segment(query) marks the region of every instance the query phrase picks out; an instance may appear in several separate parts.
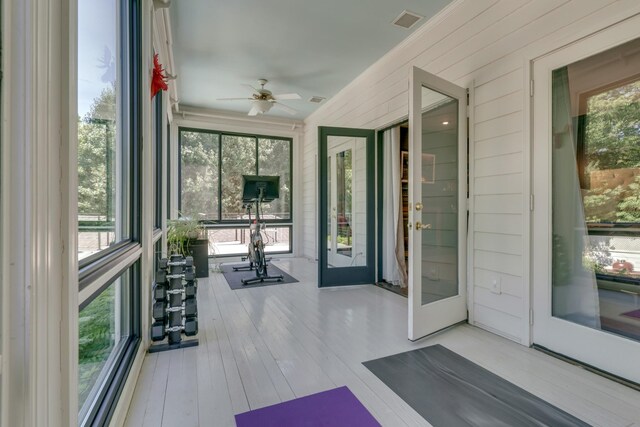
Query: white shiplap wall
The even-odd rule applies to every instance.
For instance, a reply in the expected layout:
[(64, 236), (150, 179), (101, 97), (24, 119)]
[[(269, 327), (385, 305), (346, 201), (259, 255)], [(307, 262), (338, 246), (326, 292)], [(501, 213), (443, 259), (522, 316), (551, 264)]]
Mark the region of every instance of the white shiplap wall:
[[(335, 126), (379, 129), (408, 115), (408, 77), (411, 66), (417, 66), (464, 87), (472, 88), (470, 168), (471, 213), (470, 220), (470, 308), (471, 319), (475, 324), (528, 345), (530, 338), (528, 317), (529, 307), (529, 143), (529, 64), (531, 60), (640, 12), (640, 3), (636, 0), (463, 0), (455, 2), (382, 58), (305, 120), (303, 145), (302, 248), (304, 255), (315, 259), (317, 252), (317, 126)], [(500, 280), (502, 294), (490, 292), (492, 280)]]

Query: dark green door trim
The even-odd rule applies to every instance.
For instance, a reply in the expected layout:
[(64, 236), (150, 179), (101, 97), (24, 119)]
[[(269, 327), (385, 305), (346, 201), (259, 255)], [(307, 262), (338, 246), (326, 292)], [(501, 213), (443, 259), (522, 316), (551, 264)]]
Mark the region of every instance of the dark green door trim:
[[(324, 127), (318, 127), (319, 167), (318, 181), (319, 199), (318, 270), (318, 287), (364, 284), (373, 284), (375, 279), (375, 243), (376, 239), (375, 226), (375, 130), (346, 128)], [(367, 200), (366, 207), (367, 222), (366, 226), (367, 242), (366, 266), (338, 267), (328, 268), (327, 245), (327, 209), (328, 205), (327, 194), (327, 136), (355, 137), (366, 138), (366, 196)]]

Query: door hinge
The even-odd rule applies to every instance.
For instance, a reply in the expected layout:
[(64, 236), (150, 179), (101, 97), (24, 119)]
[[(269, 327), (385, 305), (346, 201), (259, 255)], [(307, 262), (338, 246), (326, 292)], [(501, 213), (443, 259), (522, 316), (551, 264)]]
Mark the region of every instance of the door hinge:
[(533, 97), (534, 95), (534, 81), (532, 78), (530, 81), (530, 96)]
[(530, 211), (534, 211), (534, 196), (532, 193), (530, 196)]
[(529, 324), (532, 325), (534, 324), (534, 314), (533, 309), (530, 308), (529, 313)]
[(469, 211), (470, 205), (470, 201), (468, 197), (466, 200), (466, 210)]

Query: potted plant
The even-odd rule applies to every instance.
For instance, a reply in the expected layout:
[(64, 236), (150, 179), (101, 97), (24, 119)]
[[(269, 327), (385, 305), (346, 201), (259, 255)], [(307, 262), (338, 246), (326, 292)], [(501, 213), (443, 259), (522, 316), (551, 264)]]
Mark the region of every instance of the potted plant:
[(169, 220), (167, 228), (167, 234), (168, 252), (171, 254), (179, 254), (183, 256), (192, 256), (194, 261), (196, 277), (208, 277), (208, 241), (204, 228), (197, 220), (187, 217), (181, 217), (174, 220)]

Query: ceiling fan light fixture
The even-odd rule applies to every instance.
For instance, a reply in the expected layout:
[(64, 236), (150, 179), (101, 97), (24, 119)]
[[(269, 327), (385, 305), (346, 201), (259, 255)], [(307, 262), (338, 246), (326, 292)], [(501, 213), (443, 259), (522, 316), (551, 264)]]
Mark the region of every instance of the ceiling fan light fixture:
[(267, 112), (271, 109), (272, 105), (273, 104), (269, 101), (263, 100), (255, 100), (251, 103), (253, 103), (253, 107), (257, 110), (259, 114), (263, 114)]

